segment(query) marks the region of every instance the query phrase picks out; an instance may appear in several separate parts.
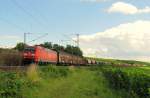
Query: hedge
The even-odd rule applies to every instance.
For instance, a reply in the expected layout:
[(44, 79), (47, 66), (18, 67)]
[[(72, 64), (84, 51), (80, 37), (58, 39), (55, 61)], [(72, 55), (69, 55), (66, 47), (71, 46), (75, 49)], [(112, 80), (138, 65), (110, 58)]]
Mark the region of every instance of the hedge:
[(108, 80), (109, 86), (117, 90), (123, 90), (127, 92), (131, 97), (132, 98), (137, 98), (135, 97), (144, 98), (150, 98), (150, 76), (144, 73), (140, 73), (133, 70), (133, 72), (129, 72), (128, 70), (123, 70), (120, 68), (114, 68), (110, 69), (103, 69), (103, 73), (106, 79)]

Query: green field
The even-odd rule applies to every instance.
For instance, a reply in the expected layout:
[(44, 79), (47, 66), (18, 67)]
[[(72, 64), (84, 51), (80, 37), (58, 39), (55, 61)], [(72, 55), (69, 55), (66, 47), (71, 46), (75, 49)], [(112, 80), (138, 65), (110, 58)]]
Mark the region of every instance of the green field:
[[(116, 69), (110, 66), (105, 67), (100, 66), (86, 67), (78, 67), (68, 66), (70, 67), (64, 66), (65, 67), (59, 66), (50, 65), (48, 66), (41, 66), (39, 67), (32, 65), (27, 71), (23, 73), (17, 72), (0, 72), (0, 90), (1, 98), (52, 98), (128, 98), (135, 98), (131, 96), (126, 92), (122, 90), (117, 90), (110, 87), (107, 79), (103, 73), (104, 68), (105, 69)], [(137, 72), (142, 72), (146, 74), (150, 74), (150, 67), (122, 67), (121, 70), (125, 70), (129, 72), (133, 72), (133, 70), (137, 70)], [(137, 98), (139, 97), (134, 97)], [(149, 97), (144, 97), (147, 98)]]

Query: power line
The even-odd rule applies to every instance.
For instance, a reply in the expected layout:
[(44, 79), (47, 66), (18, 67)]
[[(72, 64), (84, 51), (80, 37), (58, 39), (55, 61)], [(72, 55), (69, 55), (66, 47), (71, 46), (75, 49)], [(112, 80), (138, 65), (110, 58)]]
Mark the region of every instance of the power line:
[(47, 33), (45, 33), (45, 34), (38, 37), (37, 38), (30, 41), (29, 42), (29, 43), (40, 39), (46, 36), (47, 35), (49, 34)]
[(19, 30), (26, 32), (26, 30), (22, 27), (16, 24), (15, 23), (8, 20), (4, 18), (0, 17), (0, 20), (10, 25), (14, 25), (12, 26), (16, 28)]
[[(35, 21), (39, 24), (43, 25), (44, 24), (40, 21), (33, 15), (23, 7), (15, 0), (11, 0), (11, 2), (19, 8), (21, 9), (19, 10), (21, 10), (25, 13)], [(46, 27), (44, 26), (43, 26), (44, 28)]]
[[(41, 16), (45, 23), (46, 21), (49, 25), (48, 20), (42, 13), (41, 15), (41, 13), (38, 9), (38, 16), (39, 14), (40, 18)], [(37, 9), (36, 8), (32, 6), (32, 9), (36, 10), (37, 13)]]
[[(30, 34), (35, 34), (33, 33), (24, 33), (24, 50), (27, 44), (26, 41), (27, 43), (27, 35)], [(44, 35), (37, 37), (37, 38), (30, 41), (28, 43), (38, 40), (46, 36), (47, 35), (49, 34), (47, 33), (44, 34)]]
[(64, 37), (69, 38), (67, 39), (71, 39), (69, 40), (75, 42), (77, 47), (79, 47), (80, 39), (79, 41), (80, 37), (79, 39), (80, 35), (81, 34), (71, 34), (76, 36), (76, 40), (75, 40), (71, 37), (67, 36), (69, 35), (64, 34)]
[(61, 40), (61, 41), (66, 42), (72, 42), (70, 41), (74, 42), (74, 40), (69, 36), (65, 34), (62, 35), (66, 38), (65, 40)]

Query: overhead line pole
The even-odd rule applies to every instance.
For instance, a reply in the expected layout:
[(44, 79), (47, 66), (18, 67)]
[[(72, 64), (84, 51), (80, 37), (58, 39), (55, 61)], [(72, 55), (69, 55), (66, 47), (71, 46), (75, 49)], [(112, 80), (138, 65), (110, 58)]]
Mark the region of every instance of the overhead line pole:
[[(81, 35), (77, 34), (76, 33), (77, 39), (77, 46), (79, 49), (79, 36)], [(80, 63), (78, 57), (77, 58), (77, 62)]]
[[(24, 49), (27, 43), (27, 34), (34, 34), (32, 33), (24, 33)], [(47, 33), (43, 34), (45, 35), (40, 36), (33, 40), (29, 41), (30, 42), (36, 41), (37, 40), (49, 34)]]
[[(75, 40), (69, 37), (67, 37), (68, 38), (71, 39), (71, 41), (75, 42), (76, 43), (76, 45), (79, 48), (80, 47), (79, 45), (80, 45), (80, 40), (79, 40), (80, 34), (77, 33), (77, 34), (75, 34), (76, 35), (76, 40)], [(79, 55), (77, 55), (77, 63), (81, 63), (79, 62), (79, 57), (78, 57)], [(73, 54), (73, 51), (72, 51), (72, 54)], [(66, 37), (66, 36), (65, 36)]]
[(79, 41), (80, 43), (79, 36), (81, 35), (77, 34), (76, 33), (77, 39), (77, 45), (79, 48)]
[(80, 43), (80, 34), (76, 33), (78, 34), (72, 34), (76, 36), (76, 39), (75, 40), (70, 37), (69, 37), (65, 35), (64, 36), (69, 39), (76, 43), (76, 46), (79, 47)]
[(24, 50), (26, 46), (26, 39), (27, 41), (26, 37), (27, 39), (27, 34), (33, 34), (31, 33), (24, 33)]
[(25, 48), (26, 40), (26, 33), (24, 33), (24, 46)]

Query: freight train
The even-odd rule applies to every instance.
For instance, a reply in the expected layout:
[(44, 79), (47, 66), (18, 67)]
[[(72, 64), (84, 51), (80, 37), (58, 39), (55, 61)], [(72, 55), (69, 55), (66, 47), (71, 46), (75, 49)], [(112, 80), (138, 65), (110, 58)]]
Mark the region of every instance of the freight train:
[(69, 65), (91, 65), (98, 64), (99, 62), (92, 59), (88, 59), (81, 56), (74, 55), (69, 53), (67, 53), (63, 51), (57, 51), (52, 49), (48, 49), (38, 45), (34, 46), (30, 46), (26, 47), (23, 53), (23, 59), (25, 64), (28, 63), (46, 64), (50, 63), (53, 64)]

